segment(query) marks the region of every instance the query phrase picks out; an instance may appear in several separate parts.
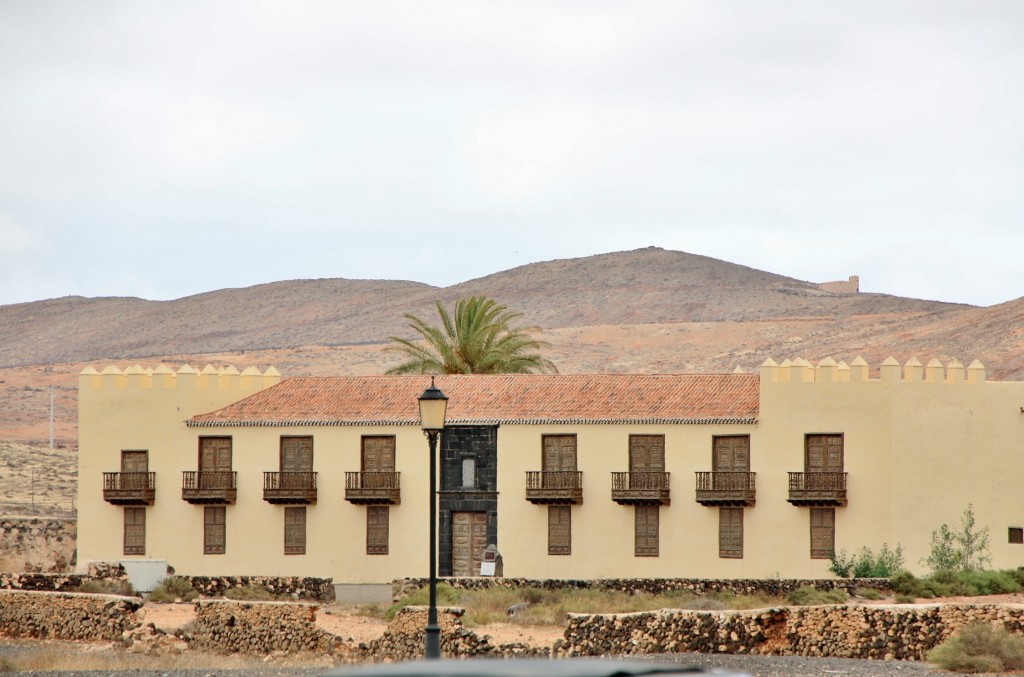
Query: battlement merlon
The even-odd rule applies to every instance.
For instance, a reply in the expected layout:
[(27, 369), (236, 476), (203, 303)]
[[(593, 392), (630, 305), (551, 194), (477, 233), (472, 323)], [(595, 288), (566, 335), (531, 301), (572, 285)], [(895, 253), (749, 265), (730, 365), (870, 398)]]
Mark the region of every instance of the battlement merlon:
[(950, 384), (977, 384), (987, 382), (987, 368), (977, 359), (965, 368), (959, 360), (954, 359), (945, 366), (934, 358), (925, 366), (914, 356), (902, 367), (895, 358), (890, 356), (877, 368), (878, 378), (870, 378), (871, 367), (859, 356), (849, 364), (829, 358), (822, 359), (816, 366), (805, 359), (798, 357), (792, 360), (786, 359), (780, 364), (769, 358), (760, 366), (760, 377), (763, 383), (814, 383), (837, 382), (892, 382)]
[(252, 365), (239, 372), (235, 366), (216, 368), (209, 364), (199, 371), (186, 364), (174, 371), (165, 365), (145, 369), (136, 364), (123, 370), (113, 365), (107, 366), (101, 372), (90, 366), (82, 370), (79, 375), (79, 390), (136, 389), (212, 389), (238, 392), (239, 399), (281, 382), (281, 374), (272, 366), (262, 373)]

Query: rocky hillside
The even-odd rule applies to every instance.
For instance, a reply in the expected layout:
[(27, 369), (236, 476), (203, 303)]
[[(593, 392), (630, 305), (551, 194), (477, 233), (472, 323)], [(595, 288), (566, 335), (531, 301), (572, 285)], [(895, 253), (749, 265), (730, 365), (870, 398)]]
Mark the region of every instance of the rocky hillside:
[(432, 303), (473, 294), (486, 294), (523, 313), (524, 322), (550, 329), (596, 326), (758, 321), (800, 318), (845, 318), (866, 315), (947, 315), (968, 307), (875, 294), (833, 294), (819, 290), (818, 285), (710, 258), (655, 248), (531, 264), (442, 289), (408, 281), (326, 279), (277, 282), (240, 289), (226, 289), (169, 301), (151, 301), (135, 298), (93, 298), (69, 297), (0, 307), (0, 366), (11, 366), (251, 350), (350, 345), (385, 341), (388, 336), (409, 334), (404, 313), (433, 316)]

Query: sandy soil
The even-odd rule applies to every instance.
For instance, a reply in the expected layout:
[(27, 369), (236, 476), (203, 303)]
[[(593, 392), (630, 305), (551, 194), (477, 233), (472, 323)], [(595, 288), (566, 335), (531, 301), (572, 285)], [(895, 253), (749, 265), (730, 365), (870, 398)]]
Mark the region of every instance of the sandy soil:
[[(317, 612), (317, 625), (334, 634), (360, 642), (368, 642), (381, 636), (387, 628), (388, 622), (356, 614), (352, 608), (338, 604), (328, 604), (319, 608)], [(558, 639), (563, 637), (564, 628), (559, 626), (541, 626), (510, 623), (502, 623), (471, 629), (479, 635), (490, 635), (496, 644), (519, 642), (538, 647), (549, 647)], [(194, 620), (194, 605), (190, 603), (147, 603), (143, 608), (145, 622), (152, 622), (156, 627), (169, 632), (182, 627)]]

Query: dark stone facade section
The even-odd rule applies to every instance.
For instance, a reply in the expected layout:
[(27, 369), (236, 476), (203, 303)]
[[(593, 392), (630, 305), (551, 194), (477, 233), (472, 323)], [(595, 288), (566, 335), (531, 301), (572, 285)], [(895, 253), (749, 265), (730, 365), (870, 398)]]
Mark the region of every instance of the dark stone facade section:
[[(497, 544), (497, 425), (486, 426), (446, 426), (442, 435), (440, 462), (439, 530), (438, 534), (439, 574), (443, 576), (452, 576), (452, 512), (483, 512), (487, 514), (487, 534), (488, 544)], [(472, 460), (475, 466), (474, 486), (463, 486), (463, 464), (467, 459)]]

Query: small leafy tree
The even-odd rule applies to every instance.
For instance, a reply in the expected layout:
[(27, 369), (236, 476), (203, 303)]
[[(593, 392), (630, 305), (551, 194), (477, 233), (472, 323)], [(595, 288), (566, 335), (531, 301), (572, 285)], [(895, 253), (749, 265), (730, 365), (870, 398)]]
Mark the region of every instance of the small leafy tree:
[(968, 504), (961, 517), (961, 526), (959, 530), (955, 530), (945, 523), (932, 533), (930, 554), (923, 560), (934, 572), (947, 571), (965, 571), (983, 569), (991, 560), (988, 554), (990, 540), (988, 526), (978, 531), (972, 504)]

